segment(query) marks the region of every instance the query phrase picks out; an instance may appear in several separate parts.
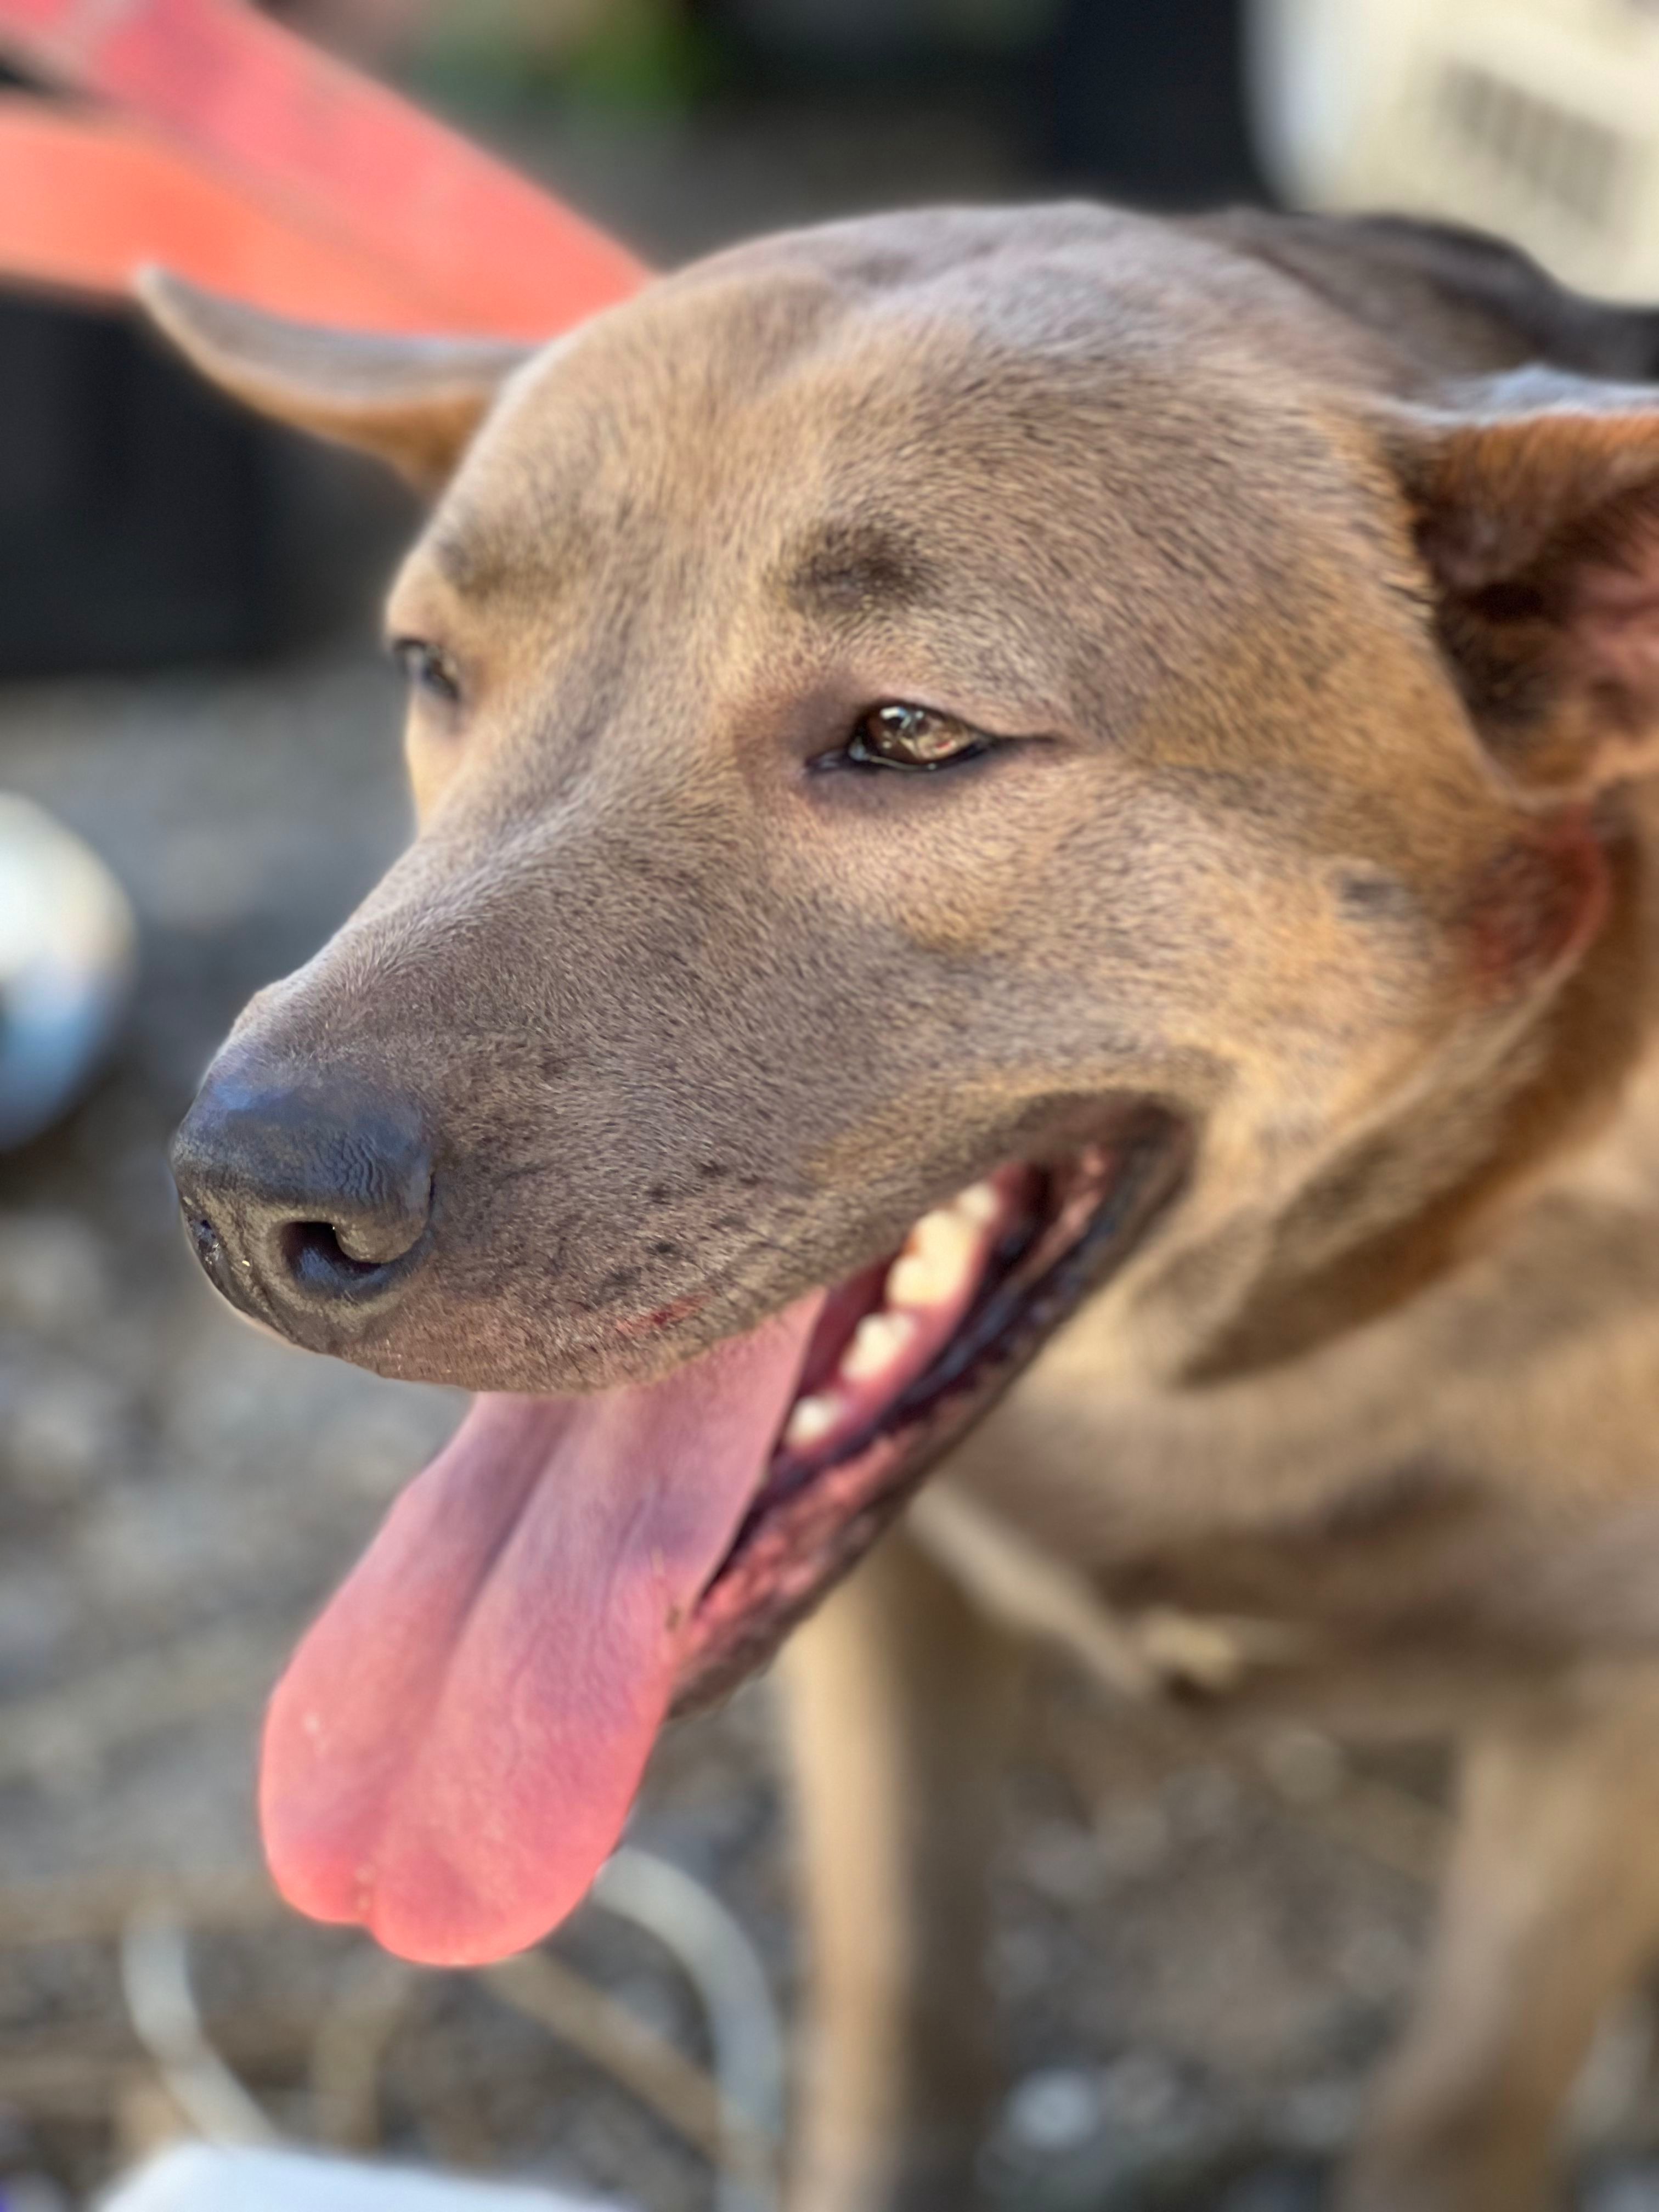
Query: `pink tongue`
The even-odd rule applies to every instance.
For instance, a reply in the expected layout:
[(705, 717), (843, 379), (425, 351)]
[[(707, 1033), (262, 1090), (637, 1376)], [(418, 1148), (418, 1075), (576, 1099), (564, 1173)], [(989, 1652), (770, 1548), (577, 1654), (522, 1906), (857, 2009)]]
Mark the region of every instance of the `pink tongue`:
[(451, 1444), (399, 1498), (370, 1549), (303, 1642), (271, 1698), (264, 1745), (260, 1811), (267, 1853), (276, 1883), (291, 1904), (321, 1920), (363, 1922), (390, 1951), (426, 1963), (463, 1966), (499, 1958), (539, 1939), (579, 1901), (617, 1838), (672, 1691), (682, 1625), (734, 1536), (792, 1401), (822, 1296), (815, 1293), (744, 1338), (724, 1345), (655, 1385), (584, 1398), (479, 1397)]

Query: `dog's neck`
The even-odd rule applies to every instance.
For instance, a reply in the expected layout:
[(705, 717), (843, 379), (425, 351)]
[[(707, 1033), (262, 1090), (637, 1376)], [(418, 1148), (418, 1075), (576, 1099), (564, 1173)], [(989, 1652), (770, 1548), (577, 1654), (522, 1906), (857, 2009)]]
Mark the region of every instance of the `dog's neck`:
[(1659, 915), (1651, 844), (1624, 823), (1607, 839), (1610, 896), (1594, 942), (1565, 975), (1553, 980), (1480, 1037), (1456, 1037), (1425, 1081), (1317, 1164), (1285, 1204), (1218, 1211), (1206, 1224), (1150, 1261), (1136, 1297), (1159, 1348), (1157, 1364), (1166, 1380), (1212, 1385), (1278, 1365), (1382, 1314), (1488, 1246), (1509, 1218), (1570, 1176), (1617, 1125), (1634, 1071), (1651, 1048), (1659, 1012)]

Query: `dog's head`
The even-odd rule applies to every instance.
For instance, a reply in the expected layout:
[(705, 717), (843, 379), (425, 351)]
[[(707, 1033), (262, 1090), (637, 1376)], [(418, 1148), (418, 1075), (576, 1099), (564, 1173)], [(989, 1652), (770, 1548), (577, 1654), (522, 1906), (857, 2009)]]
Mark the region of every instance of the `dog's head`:
[(252, 1003), (210, 1073), (174, 1153), (187, 1223), (207, 1270), (232, 1302), (304, 1346), (490, 1394), (400, 1509), (278, 1692), (266, 1754), (267, 1835), (290, 1893), (422, 1957), (476, 1957), (531, 1939), (574, 1900), (617, 1831), (662, 1711), (753, 1663), (871, 1540), (910, 1484), (1087, 1294), (1111, 1301), (1127, 1357), (1168, 1375), (1269, 1356), (1401, 1286), (1436, 1239), (1398, 1232), (1540, 1141), (1540, 1024), (1566, 1023), (1617, 872), (1616, 821), (1595, 800), (1645, 743), (1659, 693), (1659, 409), (1610, 384), (1504, 372), (1538, 350), (1504, 307), (1368, 234), (1361, 303), (1330, 235), (1170, 225), (1079, 208), (893, 217), (779, 238), (697, 264), (539, 353), (301, 333), (163, 281), (151, 304), (198, 363), (258, 406), (380, 453), (440, 495), (390, 600), (389, 635), (409, 674), (416, 842), (327, 947)]

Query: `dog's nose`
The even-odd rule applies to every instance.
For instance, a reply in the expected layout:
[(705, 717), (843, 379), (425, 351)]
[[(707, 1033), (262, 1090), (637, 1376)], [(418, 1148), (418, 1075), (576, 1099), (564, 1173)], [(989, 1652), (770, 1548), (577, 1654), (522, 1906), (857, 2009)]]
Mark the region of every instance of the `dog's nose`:
[(424, 1256), (433, 1200), (433, 1168), (418, 1107), (403, 1096), (347, 1078), (252, 1070), (234, 1066), (210, 1074), (173, 1142), (171, 1162), (187, 1231), (200, 1262), (220, 1291), (240, 1309), (320, 1348), (333, 1336), (380, 1314), (401, 1291)]

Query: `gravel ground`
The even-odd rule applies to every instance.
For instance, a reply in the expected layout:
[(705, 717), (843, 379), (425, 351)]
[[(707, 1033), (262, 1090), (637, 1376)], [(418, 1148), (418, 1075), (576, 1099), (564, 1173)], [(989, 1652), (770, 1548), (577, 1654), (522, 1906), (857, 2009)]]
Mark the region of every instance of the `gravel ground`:
[[(385, 1973), (367, 1944), (283, 1914), (260, 1875), (250, 1800), (258, 1708), (283, 1653), (399, 1486), (450, 1430), (459, 1401), (287, 1352), (240, 1328), (210, 1297), (184, 1252), (164, 1164), (165, 1141), (211, 1048), (250, 991), (306, 957), (373, 879), (405, 833), (391, 678), (367, 648), (341, 647), (283, 668), (0, 692), (0, 787), (38, 798), (94, 842), (130, 889), (142, 920), (143, 977), (131, 1027), (96, 1094), (51, 1139), (0, 1163), (0, 2197), (9, 2212), (58, 2212), (188, 2118), (131, 2019), (120, 1955), (167, 1923), (184, 1933), (209, 2042), (281, 2132), (606, 2193), (653, 2212), (693, 2212), (714, 2200), (710, 2162), (591, 2052), (594, 2021), (566, 2001), (556, 2034), (478, 1976)], [(1035, 1691), (1027, 1764), (1012, 1778), (991, 1980), (1014, 2086), (985, 2150), (988, 2176), (1024, 2212), (1309, 2212), (1320, 2169), (1351, 2131), (1361, 2078), (1397, 2022), (1419, 1956), (1443, 1826), (1443, 1778), (1431, 1758), (1358, 1767), (1322, 1741), (1287, 1733), (1241, 1762), (1154, 1721), (1114, 1726), (1085, 1685), (1055, 1670)], [(587, 204), (659, 253), (829, 206), (1006, 182), (1000, 153), (969, 124), (874, 120), (855, 142), (787, 130), (718, 152), (672, 139), (564, 149), (558, 167)], [(748, 1930), (787, 2016), (797, 1996), (787, 1821), (775, 1785), (775, 1710), (764, 1681), (663, 1742), (632, 1835), (714, 1889)], [(1641, 2161), (1659, 2139), (1647, 2008), (1638, 2006), (1606, 2037), (1580, 2100), (1600, 2212), (1659, 2212), (1659, 2185)], [(653, 1938), (591, 1907), (550, 1946), (552, 1955), (699, 2067), (709, 2057), (693, 1993)]]

